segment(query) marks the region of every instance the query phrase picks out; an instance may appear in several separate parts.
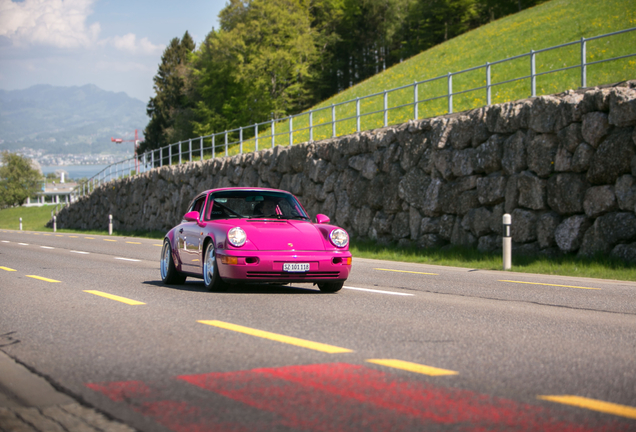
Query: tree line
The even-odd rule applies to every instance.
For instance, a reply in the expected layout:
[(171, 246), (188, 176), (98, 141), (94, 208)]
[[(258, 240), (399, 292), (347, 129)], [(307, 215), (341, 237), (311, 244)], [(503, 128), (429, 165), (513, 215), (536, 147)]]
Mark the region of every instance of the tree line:
[(139, 153), (193, 137), (236, 128), (297, 113), (414, 55), (486, 23), (547, 0), (230, 0), (219, 16), (220, 28), (211, 30), (198, 47), (187, 31), (181, 38), (172, 39), (163, 54), (154, 81), (155, 96), (150, 99), (146, 110), (150, 120), (144, 132), (145, 140), (140, 146)]

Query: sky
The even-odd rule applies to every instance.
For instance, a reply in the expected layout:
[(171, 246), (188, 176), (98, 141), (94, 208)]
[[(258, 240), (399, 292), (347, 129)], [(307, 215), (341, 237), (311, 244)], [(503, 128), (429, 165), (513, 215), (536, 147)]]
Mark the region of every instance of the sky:
[(48, 84), (58, 86), (80, 86), (93, 83), (105, 91), (123, 92), (146, 103), (154, 94), (152, 80), (157, 71), (163, 51), (173, 37), (182, 37), (187, 30), (198, 45), (213, 28), (218, 28), (218, 14), (228, 0), (25, 0), (0, 0), (0, 89), (7, 90), (25, 89), (37, 84)]

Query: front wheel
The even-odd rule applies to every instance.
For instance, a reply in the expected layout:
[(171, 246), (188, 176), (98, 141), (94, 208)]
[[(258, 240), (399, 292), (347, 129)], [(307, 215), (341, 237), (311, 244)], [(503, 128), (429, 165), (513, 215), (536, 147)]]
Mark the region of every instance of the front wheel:
[(219, 275), (218, 267), (215, 252), (214, 244), (210, 241), (206, 247), (204, 255), (203, 270), (203, 274), (204, 284), (207, 290), (212, 291), (222, 291), (225, 289), (225, 285)]
[(345, 282), (330, 282), (326, 283), (319, 283), (318, 286), (321, 292), (332, 293), (339, 291), (343, 286)]
[(162, 250), (160, 264), (160, 269), (162, 281), (164, 284), (179, 285), (183, 284), (186, 279), (185, 275), (177, 271), (172, 255), (172, 251), (170, 243), (168, 239), (165, 239)]

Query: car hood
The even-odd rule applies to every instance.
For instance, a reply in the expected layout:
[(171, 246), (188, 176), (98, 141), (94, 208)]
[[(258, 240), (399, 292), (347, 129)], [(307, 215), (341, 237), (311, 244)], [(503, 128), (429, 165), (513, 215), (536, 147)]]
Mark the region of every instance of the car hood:
[(322, 233), (310, 222), (293, 220), (275, 220), (251, 219), (239, 225), (246, 233), (248, 241), (258, 250), (270, 250), (274, 251), (287, 250), (325, 250), (325, 246)]

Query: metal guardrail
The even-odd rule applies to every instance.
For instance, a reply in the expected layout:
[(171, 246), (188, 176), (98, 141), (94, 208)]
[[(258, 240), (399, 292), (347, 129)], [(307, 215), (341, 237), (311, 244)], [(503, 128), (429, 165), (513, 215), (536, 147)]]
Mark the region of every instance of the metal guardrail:
[[(531, 97), (536, 96), (536, 83), (537, 77), (573, 69), (580, 69), (580, 88), (587, 87), (587, 68), (592, 65), (634, 57), (636, 53), (629, 54), (591, 62), (587, 61), (587, 42), (634, 31), (636, 27), (537, 50), (482, 65), (413, 83), (320, 108), (276, 120), (272, 120), (183, 141), (150, 151), (110, 165), (87, 181), (79, 185), (72, 193), (76, 197), (86, 195), (101, 185), (113, 180), (145, 172), (152, 168), (204, 159), (214, 158), (220, 155), (227, 156), (238, 147), (238, 153), (242, 154), (246, 143), (254, 146), (254, 151), (259, 151), (259, 143), (274, 148), (277, 136), (288, 135), (288, 145), (294, 144), (294, 133), (308, 131), (308, 141), (314, 141), (314, 133), (318, 128), (331, 126), (331, 137), (338, 137), (337, 124), (354, 119), (356, 124), (355, 132), (361, 132), (361, 117), (383, 114), (383, 126), (389, 126), (389, 111), (412, 106), (412, 119), (419, 119), (419, 104), (447, 98), (447, 113), (453, 113), (453, 97), (475, 91), (486, 90), (486, 105), (492, 105), (492, 88), (523, 80), (530, 80)], [(539, 54), (573, 45), (580, 45), (580, 63), (573, 65), (537, 73), (536, 68), (536, 59)], [(492, 83), (492, 67), (526, 57), (530, 57), (529, 74), (498, 82)], [(481, 69), (485, 70), (486, 85), (453, 92), (453, 77)], [(446, 80), (446, 93), (419, 100), (419, 85)], [(413, 101), (405, 104), (389, 107), (389, 94), (413, 87)], [(361, 101), (382, 96), (383, 109), (361, 113)], [(337, 119), (336, 108), (355, 103), (356, 115)], [(331, 120), (313, 125), (314, 114), (331, 109)], [(307, 126), (294, 129), (294, 120), (307, 116)], [(269, 134), (259, 135), (259, 128), (269, 128)], [(277, 125), (282, 125), (286, 131), (276, 133)], [(353, 132), (352, 130), (340, 135)], [(251, 136), (246, 139), (246, 134)]]

